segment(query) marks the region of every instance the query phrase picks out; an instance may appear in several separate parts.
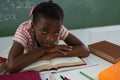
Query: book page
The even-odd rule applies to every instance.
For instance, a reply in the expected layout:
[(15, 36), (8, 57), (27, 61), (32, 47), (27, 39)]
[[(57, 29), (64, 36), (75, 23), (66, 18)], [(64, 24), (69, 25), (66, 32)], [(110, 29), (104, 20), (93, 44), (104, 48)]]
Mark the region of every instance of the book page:
[(81, 59), (78, 57), (63, 57), (59, 58), (55, 58), (51, 60), (52, 65), (56, 67), (55, 68), (68, 66), (72, 66), (85, 64), (85, 62)]
[(52, 68), (52, 66), (50, 62), (48, 61), (50, 60), (40, 60), (42, 61), (38, 61), (34, 63), (33, 63), (30, 65), (24, 68), (22, 71), (30, 70), (34, 70), (38, 71), (46, 69), (48, 69)]
[(87, 65), (74, 66), (68, 67), (60, 68), (55, 72), (62, 72), (72, 70), (83, 68), (94, 66), (98, 65), (97, 61), (96, 63), (95, 61), (91, 56), (87, 56), (89, 57), (81, 58), (86, 64)]
[[(72, 70), (84, 68), (98, 65), (98, 64), (91, 56), (90, 54), (90, 56), (83, 58), (81, 58), (86, 64), (75, 66), (63, 67), (52, 70), (48, 71), (44, 71), (40, 73), (42, 73), (55, 72), (53, 73), (60, 72), (71, 71)], [(65, 61), (61, 60), (64, 61), (62, 63)]]

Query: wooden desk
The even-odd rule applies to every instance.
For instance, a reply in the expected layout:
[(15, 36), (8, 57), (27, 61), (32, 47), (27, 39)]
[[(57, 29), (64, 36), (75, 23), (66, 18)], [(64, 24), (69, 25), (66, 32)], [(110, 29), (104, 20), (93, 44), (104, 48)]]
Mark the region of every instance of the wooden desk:
[(66, 76), (71, 80), (89, 80), (89, 79), (80, 74), (80, 70), (81, 71), (85, 73), (90, 76), (96, 80), (98, 80), (98, 74), (105, 69), (112, 65), (113, 64), (105, 60), (103, 60), (103, 59), (92, 54), (91, 53), (89, 57), (92, 57), (95, 61), (96, 63), (97, 61), (98, 65), (88, 67), (74, 70), (62, 72), (52, 74), (53, 76), (53, 80), (62, 80), (60, 77), (60, 75)]

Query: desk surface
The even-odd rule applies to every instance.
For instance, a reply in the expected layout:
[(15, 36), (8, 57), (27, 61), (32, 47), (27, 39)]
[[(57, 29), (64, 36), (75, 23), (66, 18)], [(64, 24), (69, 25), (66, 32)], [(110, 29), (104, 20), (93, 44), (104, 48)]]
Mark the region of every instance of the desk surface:
[[(88, 79), (81, 75), (80, 72), (81, 71), (82, 71), (96, 80), (98, 80), (98, 74), (105, 69), (112, 65), (112, 63), (108, 62), (109, 61), (103, 60), (103, 59), (92, 54), (91, 53), (89, 57), (93, 58), (94, 59), (96, 63), (97, 63), (99, 64), (94, 66), (78, 69), (69, 71), (56, 73), (52, 74), (53, 76), (53, 80), (62, 80), (60, 77), (60, 75), (63, 75), (68, 77), (69, 78), (71, 79), (69, 80), (78, 80), (79, 79), (84, 80), (88, 80)], [(12, 43), (12, 37), (7, 38), (1, 39), (1, 42), (5, 42), (10, 41), (8, 43), (10, 44), (5, 45), (2, 47), (1, 48), (5, 47), (4, 46), (8, 48), (2, 50), (5, 50), (1, 53), (0, 54), (2, 56), (7, 57), (8, 54), (6, 53), (9, 51), (11, 43)]]
[(113, 64), (105, 60), (103, 60), (103, 59), (92, 54), (91, 53), (89, 57), (91, 57), (96, 61), (94, 62), (98, 63), (98, 65), (86, 67), (86, 68), (77, 69), (69, 71), (61, 72), (52, 74), (53, 76), (53, 80), (62, 80), (60, 77), (60, 75), (66, 76), (71, 80), (89, 80), (89, 79), (80, 74), (80, 70), (81, 71), (85, 73), (90, 76), (96, 80), (98, 80), (98, 74), (105, 69), (112, 65)]

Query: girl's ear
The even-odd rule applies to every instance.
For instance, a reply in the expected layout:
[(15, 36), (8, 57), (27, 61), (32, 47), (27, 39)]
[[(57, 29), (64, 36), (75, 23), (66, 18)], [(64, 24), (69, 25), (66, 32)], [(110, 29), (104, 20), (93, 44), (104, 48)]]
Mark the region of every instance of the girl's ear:
[(33, 30), (35, 29), (34, 26), (34, 24), (31, 20), (31, 26)]

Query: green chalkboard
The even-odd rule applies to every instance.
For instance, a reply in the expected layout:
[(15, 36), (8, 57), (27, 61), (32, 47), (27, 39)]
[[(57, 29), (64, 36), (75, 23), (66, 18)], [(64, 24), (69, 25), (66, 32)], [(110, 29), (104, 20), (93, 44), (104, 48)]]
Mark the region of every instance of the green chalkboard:
[[(120, 0), (53, 0), (53, 1), (61, 6), (63, 10), (65, 15), (64, 20), (64, 25), (67, 26), (68, 29), (76, 29), (81, 28), (96, 27), (100, 26), (111, 25), (120, 24)], [(29, 14), (31, 7), (39, 3), (45, 1), (49, 1), (47, 0), (0, 0), (0, 37), (5, 36), (9, 36), (14, 34), (16, 29), (22, 22), (27, 20), (30, 19)]]

